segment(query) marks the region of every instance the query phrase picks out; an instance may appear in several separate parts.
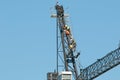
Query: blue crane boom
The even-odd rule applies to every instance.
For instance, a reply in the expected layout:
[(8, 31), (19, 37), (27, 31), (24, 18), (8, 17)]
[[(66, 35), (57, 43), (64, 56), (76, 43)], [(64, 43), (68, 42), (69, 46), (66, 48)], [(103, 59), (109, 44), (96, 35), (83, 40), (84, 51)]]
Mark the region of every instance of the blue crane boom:
[(105, 56), (103, 58), (99, 59), (95, 62), (89, 66), (82, 70), (81, 71), (80, 75), (79, 76), (79, 80), (92, 80), (97, 77), (109, 70), (120, 64), (120, 47), (116, 49), (117, 50), (112, 51)]

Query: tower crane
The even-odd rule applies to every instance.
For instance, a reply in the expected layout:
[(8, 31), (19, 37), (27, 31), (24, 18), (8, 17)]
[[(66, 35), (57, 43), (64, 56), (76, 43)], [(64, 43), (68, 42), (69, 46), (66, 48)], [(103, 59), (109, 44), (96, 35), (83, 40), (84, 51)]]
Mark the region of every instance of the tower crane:
[[(64, 10), (62, 5), (58, 5), (58, 3), (55, 7), (57, 14), (57, 28), (59, 28), (60, 32), (60, 36), (59, 38), (59, 34), (57, 34), (57, 37), (58, 41), (60, 37), (61, 38), (61, 43), (62, 51), (59, 51), (59, 49), (57, 49), (58, 51), (57, 52), (59, 56), (60, 53), (58, 52), (62, 52), (64, 57), (64, 66), (65, 64), (64, 68), (65, 66), (65, 71), (69, 71), (69, 70), (73, 72), (76, 78), (77, 76), (78, 78), (78, 70), (77, 70), (75, 58), (78, 58), (76, 57), (80, 54), (78, 53), (76, 56), (74, 53), (76, 49), (76, 44), (74, 38), (73, 40), (73, 36), (72, 36), (70, 27), (66, 24), (65, 19), (66, 15), (64, 14)], [(59, 42), (56, 43), (59, 44)], [(58, 33), (58, 31), (56, 32)]]
[(56, 15), (52, 15), (52, 17), (56, 17), (57, 25), (56, 31), (57, 41), (57, 74), (59, 71), (59, 67), (61, 67), (61, 65), (59, 65), (59, 60), (58, 60), (60, 56), (61, 61), (62, 59), (64, 70), (67, 71), (71, 71), (74, 76), (74, 79), (77, 80), (92, 80), (96, 78), (109, 70), (120, 64), (120, 46), (116, 49), (110, 52), (106, 55), (103, 57), (99, 59), (95, 62), (89, 66), (83, 69), (79, 70), (78, 69), (76, 62), (77, 59), (80, 54), (79, 52), (76, 52), (76, 43), (71, 32), (71, 29), (66, 22), (65, 18), (69, 16), (65, 14), (64, 13), (64, 9), (62, 5), (59, 5), (58, 2), (55, 6), (56, 11)]

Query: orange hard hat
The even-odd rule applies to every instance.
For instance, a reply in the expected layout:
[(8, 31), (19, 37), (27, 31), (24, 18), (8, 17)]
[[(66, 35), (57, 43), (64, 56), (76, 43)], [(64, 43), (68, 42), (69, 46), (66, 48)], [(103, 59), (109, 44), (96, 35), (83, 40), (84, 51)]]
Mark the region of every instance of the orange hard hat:
[(65, 32), (67, 36), (68, 34), (69, 36), (70, 32), (66, 30)]

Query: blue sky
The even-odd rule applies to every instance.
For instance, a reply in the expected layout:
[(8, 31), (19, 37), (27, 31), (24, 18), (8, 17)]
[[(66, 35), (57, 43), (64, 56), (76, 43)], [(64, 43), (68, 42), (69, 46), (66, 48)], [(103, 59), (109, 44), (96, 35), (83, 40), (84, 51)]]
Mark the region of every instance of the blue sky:
[[(53, 10), (55, 4), (55, 0), (1, 0), (0, 3), (0, 80), (46, 80), (46, 73), (49, 72), (53, 72), (56, 67), (56, 34), (55, 32), (56, 28), (55, 23), (56, 25), (55, 19), (51, 19), (50, 17), (51, 13), (51, 9)], [(70, 23), (74, 37), (77, 43), (77, 51), (81, 51), (80, 60), (81, 63), (83, 67), (84, 68), (96, 61), (97, 59), (102, 57), (108, 53), (109, 52), (117, 48), (120, 38), (120, 1), (118, 0), (60, 0), (60, 2), (65, 8), (66, 12), (69, 12), (70, 16)], [(120, 66), (118, 66), (113, 69), (109, 71), (94, 80), (116, 80), (120, 79)]]

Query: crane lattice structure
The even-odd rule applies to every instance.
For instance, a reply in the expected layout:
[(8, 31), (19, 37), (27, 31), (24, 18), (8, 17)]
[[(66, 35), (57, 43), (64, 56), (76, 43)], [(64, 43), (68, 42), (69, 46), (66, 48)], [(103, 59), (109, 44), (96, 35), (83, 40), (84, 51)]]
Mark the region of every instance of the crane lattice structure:
[(82, 70), (81, 71), (80, 76), (79, 74), (79, 79), (84, 80), (92, 80), (97, 77), (109, 70), (120, 64), (120, 47), (116, 49), (117, 50), (112, 51), (102, 58), (97, 60), (97, 61), (92, 64), (86, 68)]
[[(64, 14), (64, 9), (62, 5), (59, 5), (58, 2), (55, 6), (56, 11), (56, 15), (52, 15), (52, 17), (56, 17), (57, 26), (56, 30), (57, 46), (57, 72), (59, 72), (59, 68), (62, 67), (64, 67), (64, 70), (67, 71), (72, 71), (73, 74), (75, 78), (75, 80), (92, 80), (109, 70), (120, 64), (120, 46), (115, 50), (112, 51), (105, 56), (100, 59), (99, 59), (95, 62), (89, 66), (83, 69), (79, 70), (76, 68), (78, 68), (76, 64), (76, 61), (77, 57), (81, 54), (76, 52), (76, 43), (74, 39), (73, 38), (70, 27), (68, 25), (65, 20), (68, 15)], [(63, 63), (63, 65), (60, 65), (59, 61), (59, 57), (60, 59)]]
[[(77, 70), (75, 58), (78, 58), (76, 57), (80, 54), (78, 53), (75, 55), (74, 53), (76, 49), (76, 44), (74, 38), (73, 40), (73, 36), (72, 36), (70, 27), (66, 24), (65, 19), (65, 17), (69, 17), (68, 16), (64, 14), (64, 11), (63, 6), (61, 6), (57, 4), (55, 7), (57, 14), (57, 32), (56, 30), (57, 34), (57, 57), (59, 56), (60, 57), (62, 53), (63, 59), (62, 59), (64, 64), (65, 65), (63, 65), (65, 69), (65, 71), (72, 71), (74, 73), (75, 77), (78, 77), (78, 70)], [(59, 65), (59, 63), (58, 58), (57, 60), (58, 61), (57, 64), (57, 72), (59, 67), (60, 66), (62, 65)]]

